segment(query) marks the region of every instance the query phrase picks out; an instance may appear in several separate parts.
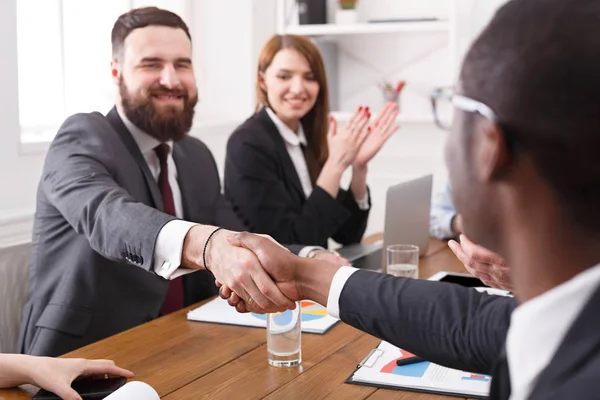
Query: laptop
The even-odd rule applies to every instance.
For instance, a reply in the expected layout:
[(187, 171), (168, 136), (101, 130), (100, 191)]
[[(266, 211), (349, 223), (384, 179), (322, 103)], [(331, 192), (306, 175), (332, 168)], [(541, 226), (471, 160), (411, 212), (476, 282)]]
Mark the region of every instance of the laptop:
[(381, 271), (385, 266), (386, 261), (383, 255), (385, 247), (394, 244), (408, 244), (417, 245), (421, 256), (427, 252), (429, 243), (429, 228), (433, 175), (427, 175), (389, 187), (387, 191), (383, 242), (371, 244), (353, 244), (337, 249), (341, 256), (349, 260), (354, 267)]
[(429, 243), (429, 231), (433, 175), (430, 174), (419, 178), (398, 184), (388, 188), (387, 193), (383, 248), (395, 244), (409, 244), (418, 246), (422, 257), (427, 252)]

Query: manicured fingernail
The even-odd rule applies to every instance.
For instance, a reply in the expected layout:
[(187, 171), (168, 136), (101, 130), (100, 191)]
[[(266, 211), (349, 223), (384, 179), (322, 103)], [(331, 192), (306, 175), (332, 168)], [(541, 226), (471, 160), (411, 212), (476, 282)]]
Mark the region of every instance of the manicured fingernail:
[(359, 112), (363, 110), (363, 108), (361, 105), (358, 109)]

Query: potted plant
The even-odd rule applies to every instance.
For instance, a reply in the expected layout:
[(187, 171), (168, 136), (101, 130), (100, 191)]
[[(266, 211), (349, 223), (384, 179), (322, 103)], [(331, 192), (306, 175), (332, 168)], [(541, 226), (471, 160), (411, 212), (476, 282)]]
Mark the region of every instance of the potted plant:
[(336, 11), (335, 20), (337, 24), (353, 24), (357, 22), (357, 12), (356, 10), (357, 0), (339, 0), (339, 7)]
[(346, 10), (355, 10), (356, 8), (356, 6), (357, 0), (339, 0), (339, 2), (341, 9)]

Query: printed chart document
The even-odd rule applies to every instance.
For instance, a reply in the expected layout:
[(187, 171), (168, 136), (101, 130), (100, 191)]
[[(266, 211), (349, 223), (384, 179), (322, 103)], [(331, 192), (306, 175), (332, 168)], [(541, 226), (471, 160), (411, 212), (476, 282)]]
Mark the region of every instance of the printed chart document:
[[(224, 300), (219, 297), (187, 313), (187, 320), (246, 326), (266, 328), (266, 315), (261, 314), (249, 313), (243, 314), (239, 313)], [(301, 324), (302, 332), (311, 333), (323, 334), (339, 321), (328, 314), (326, 308), (312, 301), (301, 301)], [(292, 313), (290, 310), (280, 313), (280, 318), (285, 318), (287, 314), (291, 317)]]
[(396, 365), (397, 360), (413, 355), (383, 340), (361, 363), (355, 372), (347, 379), (346, 383), (422, 392), (474, 398), (487, 398), (490, 390), (491, 376), (452, 369), (448, 368), (426, 361), (400, 366)]

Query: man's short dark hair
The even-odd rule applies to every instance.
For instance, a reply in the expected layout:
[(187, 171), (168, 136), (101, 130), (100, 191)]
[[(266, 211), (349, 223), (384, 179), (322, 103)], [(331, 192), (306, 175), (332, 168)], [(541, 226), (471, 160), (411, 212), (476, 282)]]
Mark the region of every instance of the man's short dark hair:
[(182, 19), (176, 14), (167, 10), (162, 9), (155, 7), (145, 7), (133, 9), (121, 15), (114, 24), (111, 35), (113, 57), (118, 58), (122, 57), (124, 43), (125, 39), (133, 30), (149, 26), (164, 26), (182, 29), (191, 41), (191, 36), (188, 27)]
[(466, 56), (461, 74), (462, 89), (465, 94), (486, 103), (498, 114), (502, 130), (513, 139), (517, 150), (525, 152), (530, 156), (538, 172), (548, 183), (569, 218), (578, 226), (596, 237), (600, 237), (600, 52), (597, 41), (600, 37), (600, 2), (596, 0), (512, 0), (499, 9), (491, 22), (476, 40)]

